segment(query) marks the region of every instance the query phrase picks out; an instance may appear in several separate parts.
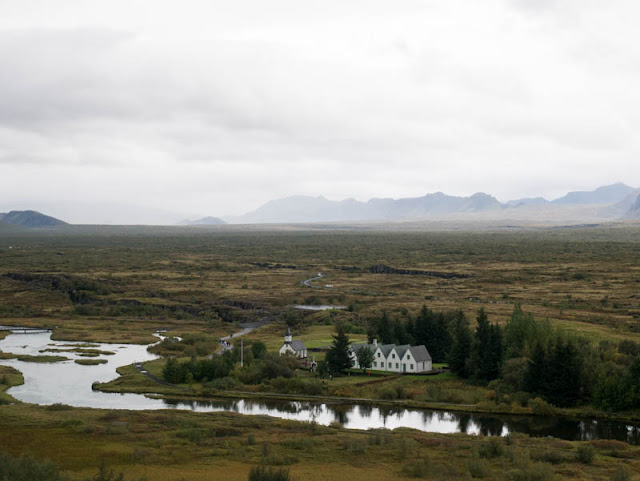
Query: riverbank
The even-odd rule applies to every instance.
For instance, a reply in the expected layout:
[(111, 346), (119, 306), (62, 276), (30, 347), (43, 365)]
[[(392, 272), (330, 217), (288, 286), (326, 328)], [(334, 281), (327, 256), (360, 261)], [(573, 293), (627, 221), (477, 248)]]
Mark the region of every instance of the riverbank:
[(11, 387), (24, 384), (24, 378), (21, 372), (14, 368), (13, 367), (0, 365), (0, 405), (19, 402), (8, 394), (5, 391)]
[[(640, 424), (640, 412), (606, 412), (597, 410), (589, 406), (585, 406), (567, 409), (557, 408), (544, 403), (537, 402), (530, 406), (524, 406), (486, 401), (475, 403), (427, 402), (408, 399), (397, 399), (393, 400), (374, 398), (280, 393), (254, 390), (215, 389), (197, 384), (172, 386), (158, 383), (132, 365), (118, 368), (119, 377), (112, 381), (95, 385), (94, 389), (111, 393), (132, 393), (143, 394), (159, 399), (205, 402), (216, 399), (229, 399), (236, 400), (243, 399), (273, 401), (309, 402), (320, 404), (363, 405), (395, 409), (415, 409), (498, 415), (539, 417), (543, 418), (556, 417), (613, 421), (623, 423)], [(144, 370), (161, 376), (157, 365), (162, 361), (153, 361), (142, 365)]]

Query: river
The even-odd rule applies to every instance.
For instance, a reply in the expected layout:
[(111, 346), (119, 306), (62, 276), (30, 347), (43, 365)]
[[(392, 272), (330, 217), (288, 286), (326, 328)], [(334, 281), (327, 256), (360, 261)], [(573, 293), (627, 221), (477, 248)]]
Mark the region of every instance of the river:
[(640, 426), (617, 422), (589, 419), (576, 419), (556, 417), (492, 415), (415, 409), (378, 407), (362, 405), (303, 402), (241, 400), (223, 400), (190, 402), (154, 399), (138, 394), (121, 394), (105, 393), (92, 390), (93, 382), (104, 382), (117, 378), (116, 367), (156, 359), (155, 355), (149, 353), (144, 345), (94, 343), (97, 349), (113, 352), (113, 356), (103, 354), (96, 358), (107, 360), (105, 364), (87, 366), (76, 364), (73, 360), (84, 358), (73, 352), (39, 352), (45, 349), (69, 349), (81, 342), (51, 341), (51, 333), (12, 334), (0, 341), (0, 350), (21, 355), (64, 355), (71, 360), (55, 363), (33, 363), (16, 360), (0, 360), (0, 364), (12, 366), (24, 373), (25, 384), (9, 389), (9, 394), (23, 402), (44, 405), (62, 403), (76, 407), (137, 410), (178, 409), (202, 412), (234, 412), (246, 415), (266, 415), (285, 419), (316, 422), (323, 425), (338, 423), (349, 429), (370, 429), (408, 427), (428, 432), (477, 434), (501, 436), (514, 432), (572, 440), (615, 439), (640, 446)]

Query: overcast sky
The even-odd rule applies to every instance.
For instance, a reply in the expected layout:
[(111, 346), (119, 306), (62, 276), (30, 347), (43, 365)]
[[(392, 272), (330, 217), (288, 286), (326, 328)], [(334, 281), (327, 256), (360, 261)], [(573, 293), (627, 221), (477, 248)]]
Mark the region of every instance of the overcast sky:
[(341, 0), (127, 1), (0, 0), (0, 210), (35, 208), (73, 222), (99, 223), (169, 222), (180, 218), (242, 214), (269, 200), (295, 194), (322, 195), (328, 198), (414, 197), (437, 191), (464, 196), (481, 190), (504, 200), (529, 196), (559, 197), (570, 190), (588, 190), (617, 180), (640, 188), (640, 28), (640, 2), (629, 0)]

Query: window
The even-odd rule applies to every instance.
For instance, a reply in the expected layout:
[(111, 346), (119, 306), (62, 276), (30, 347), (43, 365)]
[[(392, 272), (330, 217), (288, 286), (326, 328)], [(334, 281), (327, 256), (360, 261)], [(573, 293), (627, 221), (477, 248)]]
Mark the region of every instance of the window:
[(392, 358), (395, 359), (395, 354), (392, 354)]
[(390, 361), (388, 364), (389, 369), (390, 368), (392, 367), (392, 363)]
[(412, 364), (410, 364), (410, 369), (414, 369), (414, 365)]
[(396, 368), (399, 368), (399, 363), (396, 363)]
[(375, 367), (377, 367), (377, 363), (375, 360), (373, 363), (374, 368)]
[(378, 351), (377, 355), (378, 359), (380, 357), (380, 353)]

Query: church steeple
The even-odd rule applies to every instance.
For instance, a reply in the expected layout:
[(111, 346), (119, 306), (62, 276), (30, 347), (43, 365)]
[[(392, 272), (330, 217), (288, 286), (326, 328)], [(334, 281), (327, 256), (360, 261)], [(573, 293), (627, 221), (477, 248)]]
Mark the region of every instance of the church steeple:
[(292, 335), (289, 327), (288, 327), (284, 337), (285, 344), (290, 344), (292, 341)]

